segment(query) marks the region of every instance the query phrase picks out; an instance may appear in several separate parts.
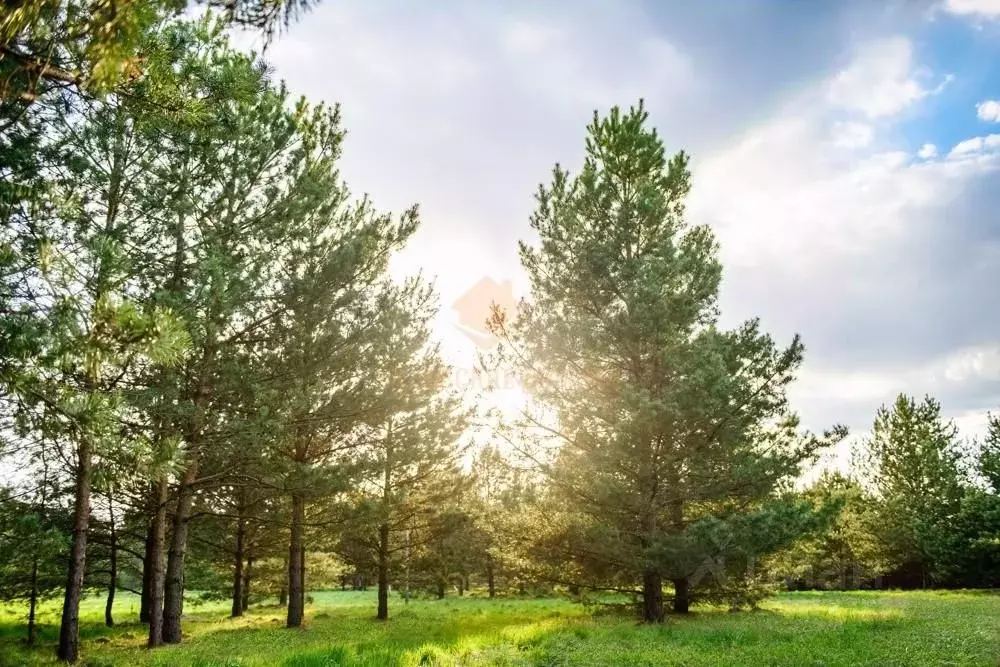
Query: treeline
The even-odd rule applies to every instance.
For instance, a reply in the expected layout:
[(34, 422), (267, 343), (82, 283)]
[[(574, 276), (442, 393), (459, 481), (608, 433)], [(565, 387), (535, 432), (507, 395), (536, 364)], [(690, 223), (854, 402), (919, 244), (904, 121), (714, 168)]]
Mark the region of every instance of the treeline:
[(940, 405), (930, 397), (919, 400), (901, 394), (893, 403), (878, 410), (870, 437), (856, 448), (849, 473), (826, 473), (802, 493), (816, 505), (831, 504), (839, 509), (831, 524), (768, 563), (773, 576), (789, 588), (924, 588), (935, 587), (990, 588), (1000, 585), (1000, 414), (989, 418), (985, 437), (979, 442), (961, 439), (954, 424), (942, 417)]
[[(423, 277), (390, 280), (387, 265), (419, 227), (417, 208), (393, 215), (350, 193), (337, 171), (344, 135), (337, 109), (292, 99), (259, 58), (233, 50), (214, 23), (154, 22), (136, 38), (137, 69), (101, 96), (39, 77), (27, 95), (1, 101), (0, 204), (5, 223), (0, 240), (0, 431), (5, 474), (14, 481), (0, 498), (0, 597), (28, 602), (28, 640), (34, 640), (37, 601), (62, 596), (59, 658), (78, 659), (81, 597), (104, 593), (109, 626), (118, 590), (139, 594), (150, 647), (181, 641), (184, 605), (211, 598), (229, 598), (233, 617), (262, 602), (281, 604), (289, 628), (302, 625), (311, 589), (377, 587), (377, 619), (388, 619), (391, 591), (410, 596), (549, 594), (609, 590), (629, 594), (647, 622), (704, 600), (750, 607), (778, 585), (993, 585), (997, 560), (998, 423), (976, 455), (966, 454), (934, 401), (901, 400), (881, 413), (851, 477), (826, 476), (805, 491), (794, 486), (805, 468), (847, 432), (839, 426), (817, 435), (803, 431), (786, 395), (805, 354), (800, 340), (779, 346), (754, 319), (728, 331), (719, 327), (719, 248), (710, 228), (688, 224), (683, 209), (691, 178), (686, 154), (668, 156), (642, 105), (593, 118), (580, 171), (554, 168), (551, 183), (539, 189), (531, 226), (538, 240), (520, 246), (532, 293), (515, 313), (494, 312), (490, 324), (501, 345), (488, 362), (514, 374), (531, 399), (521, 416), (485, 427), (455, 392), (430, 330), (438, 299)], [(473, 436), (486, 433), (492, 444), (472, 449)]]

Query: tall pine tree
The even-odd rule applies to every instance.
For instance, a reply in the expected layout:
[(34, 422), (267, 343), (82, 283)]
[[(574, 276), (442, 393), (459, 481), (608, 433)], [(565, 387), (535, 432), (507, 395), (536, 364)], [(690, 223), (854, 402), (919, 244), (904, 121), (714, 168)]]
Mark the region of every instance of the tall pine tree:
[(558, 447), (547, 460), (536, 454), (550, 479), (555, 504), (571, 516), (559, 556), (621, 587), (640, 583), (645, 621), (661, 618), (663, 579), (674, 583), (673, 610), (686, 613), (695, 586), (718, 581), (722, 561), (728, 571), (789, 541), (810, 511), (780, 494), (826, 439), (802, 433), (785, 395), (803, 356), (803, 346), (797, 337), (787, 348), (779, 348), (754, 319), (731, 331), (719, 329), (717, 300), (721, 276), (717, 243), (708, 227), (688, 225), (683, 214), (691, 180), (684, 152), (668, 159), (661, 139), (648, 126), (643, 103), (625, 113), (616, 108), (589, 126), (583, 168), (575, 177), (556, 165), (551, 185), (540, 188), (531, 226), (541, 239), (538, 245), (521, 244), (521, 260), (531, 282), (531, 295), (513, 324), (496, 312), (492, 325), (507, 338), (508, 354), (536, 405), (525, 417), (532, 434)]

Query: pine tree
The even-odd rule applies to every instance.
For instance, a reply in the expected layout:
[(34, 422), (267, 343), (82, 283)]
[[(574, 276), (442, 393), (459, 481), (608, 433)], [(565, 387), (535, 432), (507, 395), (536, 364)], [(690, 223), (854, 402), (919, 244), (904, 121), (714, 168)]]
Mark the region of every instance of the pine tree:
[(940, 404), (928, 395), (920, 402), (901, 393), (891, 407), (882, 406), (876, 415), (871, 436), (856, 453), (857, 464), (863, 480), (876, 495), (877, 501), (873, 529), (879, 537), (886, 553), (903, 578), (911, 574), (923, 588), (947, 576), (948, 564), (955, 549), (950, 525), (959, 512), (963, 492), (956, 426), (942, 417)]
[(271, 269), (275, 286), (272, 308), (263, 315), (253, 315), (256, 362), (250, 379), (260, 388), (262, 402), (273, 416), (274, 433), (269, 443), (269, 459), (290, 504), (287, 626), (299, 627), (304, 616), (307, 513), (312, 509), (325, 511), (321, 503), (348, 489), (358, 465), (352, 454), (361, 443), (357, 429), (374, 415), (384, 413), (385, 400), (371, 370), (395, 322), (397, 293), (387, 278), (388, 260), (417, 229), (418, 219), (415, 207), (397, 216), (376, 212), (368, 198), (353, 203), (335, 168), (342, 140), (338, 109), (310, 108), (302, 104), (296, 112), (302, 144), (308, 151), (295, 206), (283, 212), (285, 223), (281, 247), (273, 250)]
[(768, 523), (775, 535), (755, 535), (752, 522), (771, 516), (806, 519), (807, 509), (789, 513), (780, 492), (827, 439), (802, 434), (784, 395), (804, 354), (799, 338), (781, 350), (754, 320), (728, 332), (717, 327), (721, 272), (716, 241), (708, 227), (687, 225), (683, 205), (690, 186), (687, 155), (680, 153), (668, 160), (658, 134), (646, 127), (647, 113), (642, 104), (624, 113), (617, 108), (589, 125), (583, 169), (574, 177), (557, 165), (550, 186), (540, 188), (531, 225), (541, 240), (537, 246), (521, 243), (521, 261), (531, 281), (531, 295), (509, 327), (505, 314), (495, 313), (493, 327), (505, 336), (520, 381), (540, 408), (529, 412), (528, 428), (559, 446), (556, 454), (541, 461), (562, 507), (574, 516), (563, 556), (606, 577), (610, 567), (625, 583), (641, 582), (644, 619), (655, 622), (662, 614), (662, 579), (674, 582), (674, 611), (687, 612), (696, 578), (722, 558), (749, 560), (790, 540), (798, 524)]
[(376, 560), (378, 588), (378, 619), (387, 621), (390, 569), (398, 554), (407, 548), (405, 534), (425, 524), (438, 506), (454, 497), (461, 483), (457, 465), (461, 450), (458, 440), (467, 423), (457, 395), (445, 391), (450, 372), (441, 359), (437, 347), (430, 342), (430, 323), (436, 312), (434, 291), (419, 280), (411, 280), (398, 289), (386, 330), (377, 340), (370, 369), (374, 381), (367, 388), (380, 397), (380, 404), (360, 434), (363, 443), (358, 452), (367, 473), (359, 485), (367, 492), (354, 521), (374, 524), (375, 530), (369, 541)]

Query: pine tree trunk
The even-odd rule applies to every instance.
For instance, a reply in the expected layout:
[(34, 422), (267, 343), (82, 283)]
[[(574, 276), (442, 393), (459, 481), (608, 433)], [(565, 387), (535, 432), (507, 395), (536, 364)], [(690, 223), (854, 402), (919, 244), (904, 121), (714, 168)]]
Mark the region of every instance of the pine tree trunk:
[(443, 580), (439, 580), (438, 584), (437, 593), (437, 597), (440, 601), (440, 599), (444, 599), (445, 595), (445, 583)]
[[(689, 582), (687, 576), (672, 579), (675, 592), (672, 606), (674, 613), (686, 614), (689, 610), (690, 600)], [(675, 533), (681, 533), (685, 529), (683, 500), (679, 495), (675, 495), (670, 504), (671, 522), (671, 530)], [(680, 488), (680, 482), (677, 469), (671, 469), (672, 476), (670, 480), (671, 488), (676, 489)]]
[[(150, 619), (151, 593), (152, 584), (151, 580), (153, 572), (152, 552), (155, 527), (155, 508), (148, 525), (144, 543), (143, 572), (141, 586), (139, 619), (140, 623), (148, 624)], [(151, 488), (151, 495), (155, 495), (155, 490)]]
[(58, 649), (58, 656), (61, 661), (74, 662), (78, 659), (79, 641), (79, 607), (82, 594), (89, 523), (92, 467), (92, 453), (91, 444), (85, 436), (80, 442), (77, 454), (77, 461), (73, 535), (63, 608)]
[(29, 610), (27, 633), (27, 646), (34, 646), (37, 641), (37, 634), (36, 613), (38, 597), (38, 558), (37, 553), (33, 555), (31, 578), (30, 583)]
[(300, 596), (299, 609), (300, 618), (304, 619), (304, 609), (306, 601), (307, 580), (306, 577), (306, 550), (304, 544), (301, 548), (300, 562), (301, 566), (301, 583), (302, 595)]
[(172, 526), (172, 531), (167, 561), (164, 591), (162, 634), (162, 642), (170, 644), (180, 643), (182, 635), (181, 628), (181, 620), (183, 609), (183, 594), (184, 566), (188, 525), (194, 492), (193, 483), (197, 478), (198, 463), (194, 460), (190, 462), (183, 481), (180, 486)]
[(383, 523), (379, 528), (378, 563), (378, 603), (377, 618), (380, 620), (388, 620), (388, 560), (389, 538), (389, 528), (387, 524)]
[(241, 603), (243, 612), (247, 611), (249, 607), (250, 589), (253, 561), (253, 557), (248, 557), (244, 570), (243, 575), (242, 598)]
[(383, 521), (379, 526), (378, 555), (377, 569), (378, 600), (377, 619), (382, 620), (388, 620), (388, 584), (389, 528), (388, 522), (391, 509), (392, 473), (393, 458), (392, 435), (392, 420), (389, 419), (386, 426), (385, 449), (385, 456), (383, 468), (382, 510), (384, 514)]
[(157, 481), (154, 496), (156, 505), (150, 529), (150, 543), (148, 547), (149, 575), (149, 604), (148, 608), (149, 628), (147, 644), (150, 648), (162, 645), (164, 594), (164, 547), (166, 534), (166, 508), (169, 490), (167, 477), (163, 476)]
[(649, 623), (658, 623), (662, 621), (663, 615), (662, 586), (662, 582), (660, 574), (651, 568), (645, 571), (643, 578), (643, 621)]
[(673, 604), (673, 611), (676, 613), (688, 613), (690, 604), (690, 597), (689, 582), (687, 577), (683, 577), (671, 580), (674, 586), (675, 592)]
[(118, 570), (117, 537), (114, 525), (113, 511), (110, 516), (111, 520), (110, 538), (109, 579), (108, 591), (105, 609), (105, 625), (108, 627), (114, 627), (113, 610), (118, 580)]
[(304, 566), (303, 559), (304, 553), (303, 534), (304, 512), (304, 499), (300, 493), (292, 492), (292, 516), (289, 552), (288, 586), (289, 590), (289, 602), (287, 612), (286, 628), (301, 627), (304, 613)]
[(488, 595), (490, 599), (494, 599), (495, 595), (495, 585), (494, 564), (492, 556), (488, 554), (487, 559), (487, 575)]
[(242, 616), (243, 608), (243, 570), (244, 554), (245, 526), (242, 518), (237, 521), (236, 543), (233, 562), (234, 566), (232, 585), (232, 595), (231, 618)]

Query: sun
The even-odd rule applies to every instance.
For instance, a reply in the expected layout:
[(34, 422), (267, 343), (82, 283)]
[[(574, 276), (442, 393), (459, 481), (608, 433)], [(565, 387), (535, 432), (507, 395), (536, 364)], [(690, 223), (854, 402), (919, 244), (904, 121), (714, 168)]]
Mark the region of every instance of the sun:
[(488, 404), (495, 408), (501, 420), (508, 423), (516, 420), (522, 415), (531, 403), (531, 396), (512, 378), (509, 386), (495, 388), (484, 392), (483, 403)]

